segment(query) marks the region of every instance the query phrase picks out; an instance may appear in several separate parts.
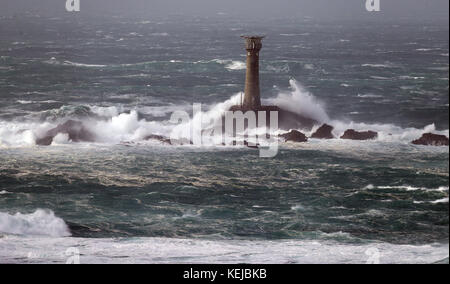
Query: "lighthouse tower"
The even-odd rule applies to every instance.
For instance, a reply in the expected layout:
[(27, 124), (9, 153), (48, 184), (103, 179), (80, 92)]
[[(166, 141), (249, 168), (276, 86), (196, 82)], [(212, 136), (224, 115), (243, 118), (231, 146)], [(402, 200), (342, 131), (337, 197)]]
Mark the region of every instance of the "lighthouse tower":
[(259, 68), (259, 53), (262, 47), (262, 39), (265, 37), (259, 36), (242, 36), (246, 40), (245, 47), (247, 54), (247, 64), (246, 73), (245, 92), (244, 99), (242, 105), (242, 109), (253, 110), (258, 110), (261, 106), (260, 91)]
[[(241, 99), (240, 105), (234, 105), (230, 107), (229, 111), (234, 112), (240, 111), (245, 113), (250, 112), (266, 112), (266, 120), (267, 126), (269, 126), (270, 116), (271, 112), (278, 112), (278, 127), (285, 130), (294, 129), (312, 129), (313, 126), (317, 124), (317, 121), (301, 115), (301, 114), (291, 112), (274, 105), (261, 105), (260, 90), (259, 65), (259, 56), (262, 45), (263, 36), (242, 36), (245, 40), (245, 48), (247, 52), (247, 59), (245, 87), (245, 92), (243, 100)], [(257, 121), (259, 116), (257, 114)]]

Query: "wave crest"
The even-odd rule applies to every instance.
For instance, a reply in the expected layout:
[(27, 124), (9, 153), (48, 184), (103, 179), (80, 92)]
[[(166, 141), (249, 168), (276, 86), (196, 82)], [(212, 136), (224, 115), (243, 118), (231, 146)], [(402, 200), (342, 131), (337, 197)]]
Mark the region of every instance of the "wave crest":
[(0, 212), (0, 233), (17, 235), (36, 236), (64, 237), (71, 236), (69, 229), (64, 220), (58, 217), (50, 210), (37, 209), (34, 213), (28, 214), (17, 213), (14, 215)]

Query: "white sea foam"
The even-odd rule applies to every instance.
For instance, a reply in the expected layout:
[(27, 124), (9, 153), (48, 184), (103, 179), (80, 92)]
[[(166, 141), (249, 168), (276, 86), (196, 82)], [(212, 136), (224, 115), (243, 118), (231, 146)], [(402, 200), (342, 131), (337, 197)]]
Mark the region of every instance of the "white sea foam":
[(445, 203), (449, 203), (449, 198), (447, 197), (445, 198), (444, 198), (437, 200), (430, 202), (434, 204)]
[(421, 264), (437, 262), (449, 257), (449, 244), (403, 245), (375, 242), (351, 244), (347, 242), (343, 243), (333, 240), (333, 238), (352, 238), (348, 234), (339, 232), (325, 235), (320, 240), (253, 240), (211, 240), (189, 239), (153, 238), (112, 239), (50, 238), (25, 238), (17, 236), (6, 236), (0, 239), (0, 262), (11, 263), (65, 263), (71, 254), (64, 254), (70, 249), (80, 253), (80, 263), (84, 264), (95, 263), (278, 263), (282, 264), (291, 263), (351, 263), (362, 264), (374, 261), (381, 263), (412, 263)]
[(408, 185), (392, 186), (379, 186), (369, 185), (364, 189), (393, 189), (411, 191), (419, 191), (417, 190), (426, 191), (443, 192), (447, 192), (449, 191), (449, 187), (447, 186), (443, 186), (436, 188), (416, 187)]
[(52, 100), (37, 101), (23, 100), (17, 100), (17, 103), (22, 104), (38, 104), (49, 103), (47, 104), (54, 103), (58, 103), (58, 101)]
[(18, 147), (31, 146), (35, 145), (35, 138), (36, 140), (35, 134), (32, 129), (34, 127), (38, 128), (41, 125), (38, 123), (33, 123), (29, 124), (0, 121), (0, 147)]
[(367, 93), (369, 94), (358, 94), (357, 96), (361, 98), (380, 98), (383, 96), (374, 94), (370, 93)]
[(312, 118), (320, 122), (326, 122), (330, 120), (326, 112), (325, 108), (324, 103), (320, 101), (304, 88), (300, 83), (293, 79), (290, 80), (291, 91), (281, 93), (275, 98), (265, 100), (266, 104), (277, 105), (282, 108), (292, 112), (301, 114), (307, 117)]
[(377, 141), (390, 142), (410, 143), (412, 141), (422, 136), (422, 134), (431, 132), (434, 133), (449, 136), (449, 130), (439, 131), (436, 128), (434, 124), (428, 125), (421, 129), (415, 128), (404, 128), (397, 126), (393, 124), (375, 124), (359, 123), (351, 121), (332, 120), (328, 123), (334, 126), (333, 132), (338, 138), (348, 129), (353, 129), (357, 131), (365, 131), (369, 130), (378, 132), (378, 136)]
[(25, 214), (17, 213), (13, 215), (0, 212), (0, 233), (5, 234), (9, 234), (31, 236), (40, 236), (63, 237), (71, 235), (67, 225), (61, 218), (56, 217), (52, 211), (39, 209), (34, 212), (35, 213)]
[(226, 68), (230, 70), (244, 70), (246, 67), (246, 63), (241, 61), (233, 61), (227, 65), (226, 65), (225, 69)]
[(238, 70), (242, 70), (246, 68), (246, 63), (242, 61), (228, 60), (219, 59), (215, 59), (211, 61), (206, 61), (196, 62), (199, 63), (206, 63), (213, 62), (224, 65), (226, 69), (231, 70), (229, 71)]
[[(140, 118), (138, 113), (159, 117), (167, 116), (176, 111), (190, 111), (193, 106), (187, 104), (160, 106), (147, 106), (128, 108), (120, 105), (114, 106), (100, 106), (90, 105), (81, 109), (82, 113), (86, 113), (85, 119), (78, 116), (74, 119), (82, 120), (87, 128), (97, 135), (96, 142), (110, 144), (116, 144), (124, 141), (137, 142), (149, 135), (154, 134), (168, 136), (174, 132), (178, 138), (188, 139), (192, 138), (190, 123), (200, 126), (200, 119), (204, 128), (210, 127), (220, 120), (224, 112), (228, 110), (231, 106), (239, 104), (242, 94), (234, 94), (230, 99), (223, 102), (202, 107), (202, 112), (193, 117), (188, 123), (180, 124), (174, 124), (164, 121)], [(414, 140), (429, 132), (449, 136), (449, 130), (438, 131), (433, 123), (422, 128), (404, 128), (391, 124), (376, 124), (360, 123), (349, 120), (334, 120), (329, 118), (324, 104), (303, 87), (298, 81), (290, 80), (290, 90), (282, 92), (275, 97), (262, 101), (266, 105), (277, 105), (284, 109), (316, 120), (320, 123), (327, 123), (334, 126), (333, 134), (338, 138), (348, 129), (354, 129), (358, 131), (365, 131), (370, 130), (378, 132), (378, 137), (375, 141), (399, 143), (409, 143)], [(47, 122), (39, 122), (35, 120), (28, 122), (0, 121), (0, 147), (27, 147), (35, 145), (36, 138), (42, 137), (45, 132), (72, 117), (79, 108), (65, 106), (50, 113), (54, 120)], [(222, 143), (221, 137), (208, 137), (209, 141), (202, 141), (207, 145), (218, 145)], [(61, 136), (56, 140), (55, 144), (67, 143), (66, 138)], [(349, 141), (336, 140), (336, 143), (350, 144)], [(200, 135), (201, 128), (197, 127), (194, 135)], [(379, 97), (372, 94), (361, 95), (361, 97)], [(99, 115), (100, 119), (93, 116), (88, 113)], [(260, 133), (262, 128), (255, 131)], [(306, 134), (311, 136), (311, 132)], [(317, 129), (318, 125), (313, 130)]]
[(69, 144), (71, 142), (69, 138), (69, 135), (65, 133), (59, 133), (54, 137), (51, 145), (55, 146), (56, 145)]
[(406, 80), (411, 80), (409, 79), (416, 80), (425, 79), (425, 77), (410, 76), (406, 75), (404, 76), (400, 76), (399, 79)]
[(53, 57), (48, 60), (44, 61), (44, 63), (52, 65), (56, 65), (71, 66), (77, 67), (96, 68), (100, 68), (105, 67), (108, 65), (95, 64), (91, 64), (79, 63), (66, 60), (61, 61), (56, 59), (57, 58)]
[(291, 210), (296, 211), (305, 211), (306, 208), (302, 205), (301, 204), (297, 204), (297, 205), (291, 207)]
[(440, 50), (439, 49), (429, 48), (418, 48), (420, 49), (416, 49), (416, 51), (424, 52), (436, 50)]
[(384, 64), (364, 64), (360, 65), (363, 67), (378, 68), (392, 68), (397, 67), (391, 63), (386, 63)]
[(160, 32), (162, 33), (153, 33), (149, 35), (154, 36), (158, 36), (165, 37), (170, 36), (170, 34), (165, 32)]
[(105, 67), (108, 65), (95, 64), (91, 64), (79, 63), (68, 61), (67, 60), (63, 62), (63, 65), (65, 65), (79, 67), (85, 67), (90, 68), (88, 67), (98, 68)]

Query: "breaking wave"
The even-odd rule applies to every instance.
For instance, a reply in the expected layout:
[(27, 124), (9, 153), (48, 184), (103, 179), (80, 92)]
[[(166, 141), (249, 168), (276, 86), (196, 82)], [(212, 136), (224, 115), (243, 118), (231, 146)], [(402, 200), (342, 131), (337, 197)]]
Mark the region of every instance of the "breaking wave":
[(275, 98), (266, 100), (267, 103), (273, 105), (277, 105), (286, 110), (306, 116), (316, 120), (320, 122), (327, 122), (330, 120), (326, 112), (324, 104), (309, 92), (299, 83), (296, 80), (292, 79), (290, 81), (291, 91), (287, 93), (281, 93)]
[[(96, 142), (111, 144), (116, 144), (122, 142), (139, 142), (149, 135), (161, 135), (169, 137), (174, 134), (179, 138), (188, 139), (201, 134), (201, 128), (192, 130), (188, 125), (200, 125), (204, 128), (215, 124), (230, 107), (239, 103), (242, 93), (237, 93), (224, 102), (211, 105), (202, 106), (202, 111), (196, 114), (190, 121), (176, 124), (169, 122), (167, 118), (173, 111), (190, 110), (191, 106), (165, 106), (158, 107), (148, 106), (129, 108), (122, 106), (64, 106), (58, 109), (42, 112), (27, 120), (15, 121), (0, 121), (0, 147), (13, 147), (34, 146), (37, 138), (42, 137), (46, 132), (69, 119), (75, 119), (84, 122), (86, 128), (96, 135)], [(330, 118), (327, 113), (325, 104), (308, 91), (298, 82), (292, 79), (290, 83), (291, 88), (290, 92), (281, 92), (275, 97), (264, 100), (263, 104), (277, 105), (284, 109), (316, 120), (320, 123), (327, 123), (334, 126), (334, 136), (339, 137), (348, 129), (354, 129), (358, 131), (365, 131), (370, 130), (378, 132), (378, 141), (404, 143), (409, 143), (413, 140), (418, 138), (424, 133), (431, 132), (448, 136), (449, 130), (438, 131), (433, 123), (421, 129), (415, 128), (404, 128), (391, 124), (371, 124), (360, 122), (336, 120)], [(64, 136), (60, 136), (54, 144), (65, 144), (71, 142)], [(222, 139), (217, 140), (213, 136), (208, 144), (219, 145)], [(148, 114), (152, 117), (163, 118), (158, 120), (143, 118), (140, 114)], [(319, 125), (311, 130), (316, 130)]]
[(16, 213), (15, 215), (0, 212), (0, 233), (5, 234), (32, 236), (66, 237), (71, 235), (68, 227), (62, 218), (56, 217), (52, 211), (39, 209), (33, 213), (29, 214)]

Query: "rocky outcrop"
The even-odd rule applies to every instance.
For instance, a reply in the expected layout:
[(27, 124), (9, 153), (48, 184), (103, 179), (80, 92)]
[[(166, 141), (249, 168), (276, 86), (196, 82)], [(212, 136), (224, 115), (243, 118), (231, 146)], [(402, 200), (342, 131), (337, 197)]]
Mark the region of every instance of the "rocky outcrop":
[(159, 135), (149, 135), (145, 137), (144, 136), (144, 140), (156, 140), (161, 142), (165, 144), (171, 144), (171, 143), (170, 139), (167, 138), (163, 136)]
[(444, 135), (440, 135), (431, 133), (427, 133), (422, 135), (422, 137), (416, 140), (412, 141), (413, 144), (417, 145), (421, 145), (440, 146), (449, 146), (449, 138)]
[(291, 141), (294, 142), (307, 142), (308, 140), (308, 138), (302, 133), (296, 130), (291, 130), (290, 132), (283, 134), (282, 134), (278, 136), (284, 138), (285, 142)]
[(59, 134), (67, 134), (69, 138), (73, 142), (91, 142), (95, 141), (95, 135), (86, 128), (81, 121), (68, 120), (63, 124), (58, 125), (58, 126), (46, 132), (44, 136), (41, 137), (36, 140), (36, 144), (46, 146), (51, 145), (55, 136)]
[(323, 124), (316, 132), (311, 135), (311, 138), (322, 139), (331, 139), (335, 138), (333, 134), (332, 133), (332, 129), (333, 131), (334, 127), (327, 124)]
[(145, 137), (144, 136), (144, 140), (156, 140), (161, 142), (165, 144), (172, 145), (192, 145), (193, 143), (193, 142), (187, 139), (174, 139), (172, 140), (166, 137), (159, 135), (149, 135)]
[(373, 131), (366, 131), (360, 132), (356, 131), (353, 129), (348, 129), (350, 130), (346, 130), (344, 134), (340, 137), (341, 139), (360, 140), (370, 140), (375, 139), (378, 137), (378, 133)]
[[(271, 112), (276, 112), (278, 117), (278, 123), (277, 128), (287, 131), (291, 129), (300, 129), (311, 130), (314, 126), (320, 124), (316, 120), (281, 108), (277, 106), (261, 106), (255, 109), (247, 108), (237, 105), (230, 107), (229, 111), (235, 112), (240, 111), (244, 113), (251, 111), (255, 112), (258, 121), (258, 112), (265, 112), (266, 116), (266, 124), (268, 128), (270, 125), (270, 116)], [(223, 119), (222, 124), (224, 128), (225, 123), (224, 116)]]

